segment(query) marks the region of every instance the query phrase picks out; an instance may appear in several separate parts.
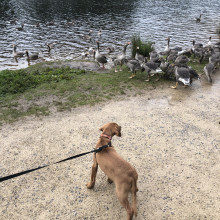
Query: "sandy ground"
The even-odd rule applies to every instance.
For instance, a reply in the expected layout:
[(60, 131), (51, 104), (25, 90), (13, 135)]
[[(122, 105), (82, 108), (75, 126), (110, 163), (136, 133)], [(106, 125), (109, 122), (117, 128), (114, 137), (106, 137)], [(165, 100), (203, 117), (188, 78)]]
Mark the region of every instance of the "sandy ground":
[[(33, 168), (60, 160), (82, 152), (86, 152), (93, 149), (99, 137), (99, 127), (108, 122), (116, 122), (122, 126), (122, 138), (114, 137), (112, 142), (118, 152), (135, 167), (139, 175), (138, 184), (138, 219), (180, 219), (220, 219), (220, 91), (220, 71), (214, 75), (214, 82), (211, 86), (203, 78), (201, 83), (197, 81), (189, 88), (179, 87), (176, 91), (167, 87), (159, 89), (147, 91), (145, 95), (123, 99), (91, 107), (79, 108), (67, 113), (59, 113), (41, 119), (37, 118), (31, 118), (9, 125), (4, 125), (0, 130), (0, 177)], [(92, 153), (73, 160), (53, 165), (25, 175), (0, 183), (0, 220), (18, 220), (87, 219), (103, 220), (112, 219), (126, 219), (126, 213), (115, 196), (114, 184), (108, 184), (105, 176), (101, 170), (98, 171), (96, 184), (94, 190), (88, 190), (85, 185), (90, 179), (92, 160)]]

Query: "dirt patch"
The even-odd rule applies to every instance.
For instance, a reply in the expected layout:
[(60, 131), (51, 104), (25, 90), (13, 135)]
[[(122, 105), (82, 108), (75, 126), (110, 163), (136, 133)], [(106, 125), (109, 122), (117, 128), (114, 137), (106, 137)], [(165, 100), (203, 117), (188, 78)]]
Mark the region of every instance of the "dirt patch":
[[(122, 138), (114, 137), (112, 142), (119, 154), (121, 155), (135, 167), (139, 175), (138, 184), (138, 219), (219, 219), (220, 213), (220, 195), (219, 191), (220, 185), (219, 161), (220, 139), (220, 71), (213, 76), (214, 81), (212, 86), (204, 78), (201, 82), (195, 81), (189, 89), (180, 87), (176, 90), (168, 88), (152, 90), (146, 94), (117, 101), (113, 101), (91, 107), (86, 106), (72, 110), (72, 112), (58, 113), (42, 118), (31, 118), (1, 127), (0, 131), (1, 149), (0, 153), (1, 159), (0, 164), (1, 176), (3, 176), (55, 162), (73, 155), (93, 149), (99, 137), (98, 128), (105, 123), (113, 121), (122, 126)], [(1, 219), (7, 220), (20, 219), (94, 219), (98, 220), (109, 219), (126, 219), (126, 212), (121, 206), (114, 193), (114, 186), (107, 183), (105, 175), (98, 169), (97, 180), (94, 190), (88, 190), (85, 185), (90, 179), (92, 160), (92, 155), (89, 155), (59, 164), (55, 164), (43, 169), (0, 183), (0, 207)]]

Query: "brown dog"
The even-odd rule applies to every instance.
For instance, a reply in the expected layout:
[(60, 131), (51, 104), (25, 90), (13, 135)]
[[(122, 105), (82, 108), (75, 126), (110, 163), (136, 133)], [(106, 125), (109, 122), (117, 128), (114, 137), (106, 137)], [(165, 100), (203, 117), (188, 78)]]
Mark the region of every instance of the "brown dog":
[[(114, 182), (116, 187), (116, 194), (120, 202), (127, 212), (127, 220), (132, 220), (134, 213), (137, 217), (136, 198), (136, 192), (138, 191), (137, 184), (138, 175), (135, 169), (117, 153), (114, 147), (107, 147), (100, 152), (94, 153), (93, 158), (94, 162), (92, 168), (91, 181), (87, 184), (87, 188), (90, 189), (94, 188), (95, 183), (97, 170), (99, 165), (101, 169), (108, 177), (108, 182), (110, 183)], [(121, 128), (118, 124), (114, 123), (107, 123), (99, 129), (103, 132), (102, 133), (96, 145), (96, 149), (109, 143), (114, 135), (121, 137)], [(128, 199), (128, 195), (130, 191), (133, 196), (133, 204), (131, 208)]]

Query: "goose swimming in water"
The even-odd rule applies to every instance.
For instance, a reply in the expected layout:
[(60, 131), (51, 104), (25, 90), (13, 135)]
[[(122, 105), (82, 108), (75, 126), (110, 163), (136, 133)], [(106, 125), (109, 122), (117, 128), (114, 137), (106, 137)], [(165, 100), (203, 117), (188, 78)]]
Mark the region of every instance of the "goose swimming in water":
[(199, 14), (201, 15), (197, 18), (195, 18), (196, 22), (196, 23), (200, 23), (201, 21), (202, 14)]
[(52, 51), (50, 50), (53, 49), (55, 46), (55, 44), (51, 43), (50, 44), (48, 43), (46, 44), (48, 48), (48, 52)]
[(21, 27), (17, 27), (15, 28), (19, 31), (23, 31), (24, 29), (24, 24), (21, 24)]
[(38, 53), (33, 54), (29, 55), (29, 53), (27, 49), (25, 52), (28, 60), (37, 60), (39, 57)]
[(104, 64), (107, 63), (107, 58), (103, 55), (100, 54), (99, 49), (99, 41), (96, 41), (97, 46), (97, 50), (95, 52), (95, 58), (98, 63), (102, 64), (102, 68), (104, 69), (105, 68)]
[(13, 47), (13, 55), (15, 58), (19, 57), (23, 57), (25, 53), (20, 51), (21, 52), (17, 52), (16, 49), (17, 49), (17, 45), (14, 44)]

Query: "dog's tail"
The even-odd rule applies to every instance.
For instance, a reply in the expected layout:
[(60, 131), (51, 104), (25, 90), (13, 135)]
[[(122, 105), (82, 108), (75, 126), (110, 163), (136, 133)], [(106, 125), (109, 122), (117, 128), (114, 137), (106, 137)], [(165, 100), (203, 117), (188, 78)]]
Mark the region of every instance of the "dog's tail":
[(133, 198), (133, 202), (132, 206), (134, 213), (135, 217), (137, 217), (137, 203), (136, 192), (138, 191), (137, 184), (137, 178), (133, 178), (132, 180), (132, 184), (131, 191)]

